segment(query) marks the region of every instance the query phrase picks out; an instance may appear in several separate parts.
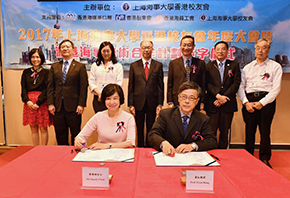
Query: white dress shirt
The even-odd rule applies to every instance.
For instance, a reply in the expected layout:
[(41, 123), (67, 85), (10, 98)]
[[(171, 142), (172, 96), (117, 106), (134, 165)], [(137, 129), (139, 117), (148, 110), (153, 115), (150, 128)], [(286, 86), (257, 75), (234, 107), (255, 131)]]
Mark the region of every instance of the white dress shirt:
[(264, 91), (269, 93), (264, 97), (259, 102), (264, 106), (274, 101), (280, 91), (281, 87), (282, 73), (283, 73), (282, 68), (280, 64), (268, 58), (260, 65), (255, 60), (245, 66), (242, 71), (241, 78), (241, 83), (238, 91), (238, 95), (241, 101), (245, 104), (248, 100), (246, 96), (246, 93), (260, 92)]

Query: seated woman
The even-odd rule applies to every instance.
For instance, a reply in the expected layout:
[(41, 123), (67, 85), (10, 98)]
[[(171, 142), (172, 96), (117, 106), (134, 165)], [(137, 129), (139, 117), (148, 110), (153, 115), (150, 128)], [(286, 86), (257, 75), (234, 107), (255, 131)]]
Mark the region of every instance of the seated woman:
[(97, 113), (89, 120), (81, 131), (75, 139), (75, 148), (79, 149), (83, 148), (83, 145), (95, 130), (98, 134), (98, 141), (88, 147), (91, 149), (99, 149), (122, 148), (127, 148), (135, 146), (135, 122), (134, 117), (130, 114), (120, 109), (120, 105), (124, 104), (124, 94), (122, 89), (120, 85), (114, 84), (108, 84), (103, 90), (101, 96), (101, 101), (108, 109)]

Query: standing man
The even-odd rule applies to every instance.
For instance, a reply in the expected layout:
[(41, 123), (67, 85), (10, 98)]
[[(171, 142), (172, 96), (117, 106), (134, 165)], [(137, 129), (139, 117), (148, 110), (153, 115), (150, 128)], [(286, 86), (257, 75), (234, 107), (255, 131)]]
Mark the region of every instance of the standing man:
[(74, 45), (72, 41), (65, 39), (59, 45), (59, 49), (64, 60), (53, 64), (52, 63), (49, 73), (48, 77), (47, 98), (48, 107), (49, 111), (53, 116), (55, 131), (58, 145), (69, 145), (68, 138), (68, 130), (70, 127), (71, 137), (71, 142), (73, 145), (75, 136), (80, 132), (81, 122), (81, 116), (83, 112), (86, 105), (87, 94), (88, 80), (87, 73), (85, 65), (73, 60), (74, 49)]
[(236, 95), (239, 88), (240, 83), (241, 79), (241, 74), (239, 64), (236, 62), (226, 59), (228, 54), (228, 45), (225, 41), (220, 41), (215, 44), (214, 49), (214, 53), (216, 57), (216, 60), (211, 62), (206, 65), (206, 75), (207, 93), (205, 99), (205, 110), (207, 114), (210, 118), (210, 122), (212, 129), (216, 136), (218, 128), (220, 132), (218, 147), (220, 149), (227, 149), (230, 143), (231, 129), (231, 125), (234, 113), (237, 111), (237, 106)]
[(157, 150), (161, 150), (167, 155), (171, 155), (175, 153), (184, 153), (194, 151), (204, 151), (217, 148), (216, 138), (210, 126), (209, 121), (209, 117), (200, 112), (195, 109), (195, 107), (198, 103), (202, 90), (196, 83), (192, 82), (184, 82), (180, 87), (178, 93), (178, 97), (179, 105), (172, 108), (167, 108), (161, 111), (159, 116), (153, 126), (150, 132), (148, 137), (150, 145)]
[(271, 155), (271, 142), (270, 137), (271, 125), (275, 111), (276, 105), (276, 98), (281, 89), (282, 69), (280, 64), (268, 58), (268, 54), (270, 49), (270, 42), (265, 39), (259, 39), (255, 45), (255, 54), (256, 60), (253, 61), (245, 66), (242, 71), (242, 79), (238, 93), (238, 95), (243, 104), (242, 112), (244, 121), (246, 125), (246, 143), (245, 147), (248, 152), (252, 154), (254, 153), (255, 137), (257, 126), (259, 126), (260, 136), (261, 137), (259, 155), (261, 161), (272, 168), (269, 162)]
[[(205, 62), (197, 58), (192, 57), (192, 53), (195, 47), (194, 37), (190, 35), (185, 35), (181, 40), (180, 44), (180, 48), (182, 53), (182, 57), (172, 60), (169, 64), (167, 94), (167, 102), (169, 107), (172, 107), (178, 105), (178, 90), (181, 84), (186, 81), (196, 82), (202, 89), (202, 94), (204, 93), (205, 87)], [(203, 110), (203, 97), (201, 97), (200, 106), (198, 103), (197, 108)]]
[[(152, 59), (153, 45), (153, 41), (142, 41), (140, 45), (141, 49), (142, 59), (139, 60), (131, 64), (130, 69), (129, 75), (128, 94), (128, 104), (130, 112), (135, 116), (137, 128), (138, 138), (138, 146), (141, 147), (148, 146), (147, 141), (147, 136), (149, 131), (150, 131), (155, 120), (156, 115), (158, 116), (159, 112), (162, 108), (164, 97), (163, 67), (162, 63)], [(146, 116), (146, 126), (147, 132), (144, 140), (144, 122)]]

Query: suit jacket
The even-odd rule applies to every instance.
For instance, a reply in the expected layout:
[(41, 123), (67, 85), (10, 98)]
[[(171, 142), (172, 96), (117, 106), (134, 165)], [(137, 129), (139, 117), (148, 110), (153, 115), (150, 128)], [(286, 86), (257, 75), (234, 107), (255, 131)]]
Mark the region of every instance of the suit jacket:
[(66, 79), (64, 83), (62, 81), (62, 73), (63, 61), (52, 64), (48, 76), (47, 99), (47, 105), (54, 105), (57, 113), (61, 110), (62, 102), (63, 99), (64, 109), (68, 112), (72, 112), (76, 111), (78, 105), (85, 107), (86, 105), (87, 94), (88, 80), (87, 72), (85, 66), (85, 65), (73, 60), (71, 64), (67, 73)]
[[(181, 57), (170, 61), (169, 65), (168, 78), (167, 104), (168, 103), (173, 101), (174, 105), (178, 105), (178, 90), (181, 84), (186, 81), (186, 72), (183, 60), (183, 58)], [(202, 89), (204, 94), (205, 88), (205, 63), (204, 61), (197, 58), (192, 57), (191, 66), (190, 81), (197, 83)], [(204, 97), (201, 97), (200, 102), (203, 103)]]
[[(222, 110), (228, 113), (231, 113), (237, 111), (237, 107), (236, 94), (239, 88), (241, 80), (241, 74), (240, 70), (239, 63), (230, 60), (226, 60), (223, 79), (223, 83), (222, 84), (217, 62), (218, 61), (213, 61), (207, 64), (206, 67), (207, 94), (205, 100), (205, 111), (210, 113), (214, 113), (218, 111), (218, 109)], [(226, 102), (225, 104), (220, 106), (219, 108), (215, 107), (213, 103), (217, 99), (215, 97), (218, 93), (226, 96), (230, 98), (230, 101)]]
[(151, 111), (155, 111), (158, 105), (163, 105), (164, 97), (164, 93), (163, 70), (163, 64), (155, 60), (151, 59), (151, 63), (149, 71), (148, 79), (146, 81), (144, 68), (143, 64), (142, 59), (137, 61), (132, 63), (130, 67), (129, 77), (128, 90), (128, 106), (134, 106), (137, 111), (141, 111), (145, 104), (146, 98), (147, 100), (148, 106)]
[[(168, 108), (160, 111), (159, 116), (157, 120), (154, 124), (150, 132), (149, 133), (148, 138), (149, 144), (157, 150), (161, 150), (159, 145), (166, 139), (174, 148), (178, 147), (181, 143), (188, 144), (194, 142), (198, 145), (199, 149), (197, 150), (202, 151), (211, 149), (215, 149), (217, 147), (217, 143), (216, 138), (210, 126), (209, 121), (209, 116), (205, 115), (194, 109), (191, 116), (187, 129), (185, 137), (183, 131), (183, 127), (182, 120), (180, 112), (179, 107), (175, 107), (173, 108)], [(199, 138), (195, 139), (194, 134), (195, 136), (196, 132), (200, 132), (200, 134), (204, 139)]]

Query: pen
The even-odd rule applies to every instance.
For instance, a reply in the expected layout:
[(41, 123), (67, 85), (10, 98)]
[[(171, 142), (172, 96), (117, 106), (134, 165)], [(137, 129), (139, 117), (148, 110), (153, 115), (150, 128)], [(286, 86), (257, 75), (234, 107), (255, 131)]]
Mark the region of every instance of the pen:
[(216, 162), (216, 160), (213, 161), (205, 165), (206, 166), (208, 166)]
[(216, 156), (212, 154), (210, 154), (210, 156), (219, 161), (221, 160)]
[(130, 158), (120, 161), (123, 162), (124, 162), (134, 159), (134, 157)]
[(153, 155), (155, 155), (161, 153), (161, 151), (160, 151), (153, 153)]

